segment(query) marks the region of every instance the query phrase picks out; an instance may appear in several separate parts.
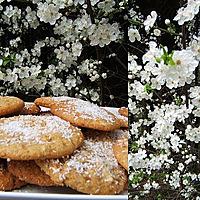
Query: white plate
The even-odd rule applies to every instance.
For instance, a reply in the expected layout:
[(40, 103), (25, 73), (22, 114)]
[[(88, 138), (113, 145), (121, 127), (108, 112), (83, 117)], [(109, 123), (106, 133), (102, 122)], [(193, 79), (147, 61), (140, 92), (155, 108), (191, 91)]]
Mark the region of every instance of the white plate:
[(59, 187), (43, 187), (31, 186), (27, 186), (22, 189), (13, 191), (14, 192), (0, 192), (0, 199), (7, 200), (15, 199), (18, 200), (67, 200), (127, 200), (128, 198), (127, 192), (117, 195), (87, 195), (79, 193), (69, 188)]

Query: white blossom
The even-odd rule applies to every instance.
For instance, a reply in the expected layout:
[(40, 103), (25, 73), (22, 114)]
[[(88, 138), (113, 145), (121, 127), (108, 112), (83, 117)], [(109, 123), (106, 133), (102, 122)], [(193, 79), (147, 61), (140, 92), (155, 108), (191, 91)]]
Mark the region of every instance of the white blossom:
[(194, 54), (194, 55), (199, 62), (200, 60), (200, 37), (194, 37), (194, 38), (190, 43), (190, 45), (188, 49), (190, 49)]
[(159, 89), (162, 85), (166, 84), (167, 87), (171, 89), (183, 86), (187, 83), (190, 84), (194, 78), (194, 72), (197, 66), (198, 66), (198, 62), (195, 58), (192, 52), (193, 51), (188, 50), (174, 51), (172, 55), (171, 56), (171, 62), (167, 63), (165, 63), (165, 61), (159, 58), (162, 58), (163, 51), (155, 48), (151, 48), (149, 52), (148, 52), (144, 55), (143, 60), (148, 62), (147, 67), (155, 77), (151, 79), (152, 83), (152, 86)]
[(136, 40), (140, 41), (141, 39), (141, 37), (138, 30), (136, 29), (130, 28), (128, 32), (129, 39), (131, 42), (135, 42), (135, 40)]
[(186, 131), (185, 130), (186, 139), (196, 143), (199, 143), (200, 141), (200, 128), (199, 127), (197, 128), (192, 128), (192, 126), (190, 125), (188, 125)]
[(182, 7), (179, 9), (177, 14), (174, 19), (176, 22), (177, 20), (179, 25), (183, 25), (184, 23), (192, 20), (199, 11), (200, 4), (200, 0), (189, 0), (187, 1), (187, 5), (186, 7)]
[(156, 11), (152, 11), (150, 15), (148, 15), (146, 20), (144, 22), (145, 30), (147, 31), (151, 30), (149, 29), (153, 27), (155, 22), (156, 22), (157, 16), (157, 15)]
[(58, 19), (62, 16), (60, 12), (59, 14), (59, 7), (58, 7), (53, 4), (49, 4), (45, 2), (46, 3), (39, 3), (38, 6), (37, 16), (39, 17), (40, 21), (42, 21), (46, 23), (51, 23), (49, 24), (54, 25)]
[(89, 36), (91, 46), (94, 46), (99, 45), (100, 47), (104, 47), (105, 45), (109, 45), (112, 41), (116, 41), (120, 39), (120, 32), (118, 23), (114, 23), (112, 24), (108, 23), (104, 20), (103, 20), (97, 25), (93, 25), (90, 30), (91, 32)]

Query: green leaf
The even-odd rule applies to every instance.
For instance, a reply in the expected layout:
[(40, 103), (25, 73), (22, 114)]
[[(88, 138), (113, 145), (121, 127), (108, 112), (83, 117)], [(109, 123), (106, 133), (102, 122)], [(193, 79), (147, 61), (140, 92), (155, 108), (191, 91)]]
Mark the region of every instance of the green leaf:
[(168, 64), (172, 66), (176, 66), (176, 64), (172, 58), (169, 58)]
[[(174, 51), (173, 51), (169, 54), (163, 46), (161, 44), (163, 51), (163, 56), (162, 54), (161, 58), (164, 62), (164, 64), (171, 66), (176, 66), (176, 64), (173, 59), (173, 57)], [(157, 60), (159, 61), (158, 58)]]
[(16, 61), (16, 55), (14, 54), (10, 54), (12, 55), (2, 58), (3, 60), (3, 66), (5, 66), (10, 63), (15, 63)]
[(157, 57), (158, 58), (155, 58), (157, 63), (160, 63), (161, 62), (161, 58)]
[(158, 200), (162, 200), (163, 199), (161, 194), (160, 193), (158, 194), (156, 199)]
[(145, 92), (149, 94), (153, 92), (153, 90), (150, 84), (146, 83), (148, 84), (145, 84), (144, 89)]
[(141, 171), (136, 173), (135, 173), (132, 178), (131, 182), (132, 184), (136, 184), (140, 183), (143, 179), (144, 178), (144, 174), (143, 171)]
[(131, 144), (131, 150), (135, 152), (138, 151), (139, 147), (138, 143), (136, 142), (135, 142)]
[(179, 106), (182, 104), (182, 99), (178, 96), (176, 97), (175, 98), (175, 104)]
[(3, 62), (3, 66), (5, 66), (11, 61), (9, 60), (4, 60)]

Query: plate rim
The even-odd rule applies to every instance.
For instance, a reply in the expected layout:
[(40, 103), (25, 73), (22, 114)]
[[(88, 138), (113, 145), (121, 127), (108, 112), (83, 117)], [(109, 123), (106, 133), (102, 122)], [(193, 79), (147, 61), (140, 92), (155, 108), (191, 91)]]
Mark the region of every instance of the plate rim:
[(98, 200), (114, 200), (112, 199), (121, 200), (126, 200), (128, 199), (128, 195), (94, 195), (76, 194), (61, 194), (45, 193), (41, 193), (23, 192), (2, 192), (1, 190), (0, 195), (0, 199), (4, 198), (9, 199), (21, 199), (19, 200), (26, 199), (46, 199), (51, 200), (55, 199), (62, 200), (93, 200), (91, 199)]

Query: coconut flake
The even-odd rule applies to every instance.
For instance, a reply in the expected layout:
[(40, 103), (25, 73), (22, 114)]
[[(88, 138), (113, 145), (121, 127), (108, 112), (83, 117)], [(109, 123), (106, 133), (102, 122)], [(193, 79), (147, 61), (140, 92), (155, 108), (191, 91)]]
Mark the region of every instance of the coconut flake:
[[(103, 119), (107, 121), (108, 122), (114, 123), (115, 122), (115, 118), (112, 114), (108, 113), (108, 112), (97, 105), (90, 102), (77, 99), (76, 100), (72, 100), (67, 102), (67, 106), (72, 106), (70, 107), (74, 108), (72, 112), (71, 109), (65, 109), (65, 105), (57, 109), (61, 110), (66, 113), (72, 115), (76, 118), (80, 117), (81, 116), (81, 118), (90, 119), (95, 119), (93, 120), (99, 119)], [(81, 114), (80, 115), (80, 116), (76, 116), (77, 113)]]
[(71, 100), (76, 98), (65, 96), (60, 96), (58, 97), (52, 97), (52, 100), (57, 101), (66, 101)]
[(119, 119), (123, 120), (128, 122), (128, 118), (124, 116), (123, 116), (118, 112), (119, 110), (119, 108), (109, 107), (101, 107), (104, 109), (108, 111), (118, 118)]
[(74, 168), (77, 172), (82, 173), (87, 173), (90, 169), (94, 170), (94, 174), (92, 175), (103, 176), (103, 172), (105, 168), (110, 172), (115, 168), (119, 166), (119, 165), (114, 155), (112, 147), (112, 142), (108, 141), (96, 141), (93, 139), (86, 139), (80, 149), (75, 151), (73, 155), (71, 157), (67, 162), (67, 167), (65, 173), (67, 173)]
[(43, 136), (51, 137), (51, 135), (56, 133), (61, 134), (63, 138), (69, 139), (71, 138), (73, 134), (71, 129), (70, 127), (70, 123), (63, 120), (58, 117), (54, 116), (35, 116), (27, 115), (25, 116), (20, 116), (16, 117), (6, 118), (0, 120), (0, 130), (3, 134), (7, 136), (2, 138), (4, 139), (0, 139), (0, 144), (4, 144), (11, 145), (9, 144), (28, 143), (34, 143), (41, 144), (45, 142), (41, 140)]

